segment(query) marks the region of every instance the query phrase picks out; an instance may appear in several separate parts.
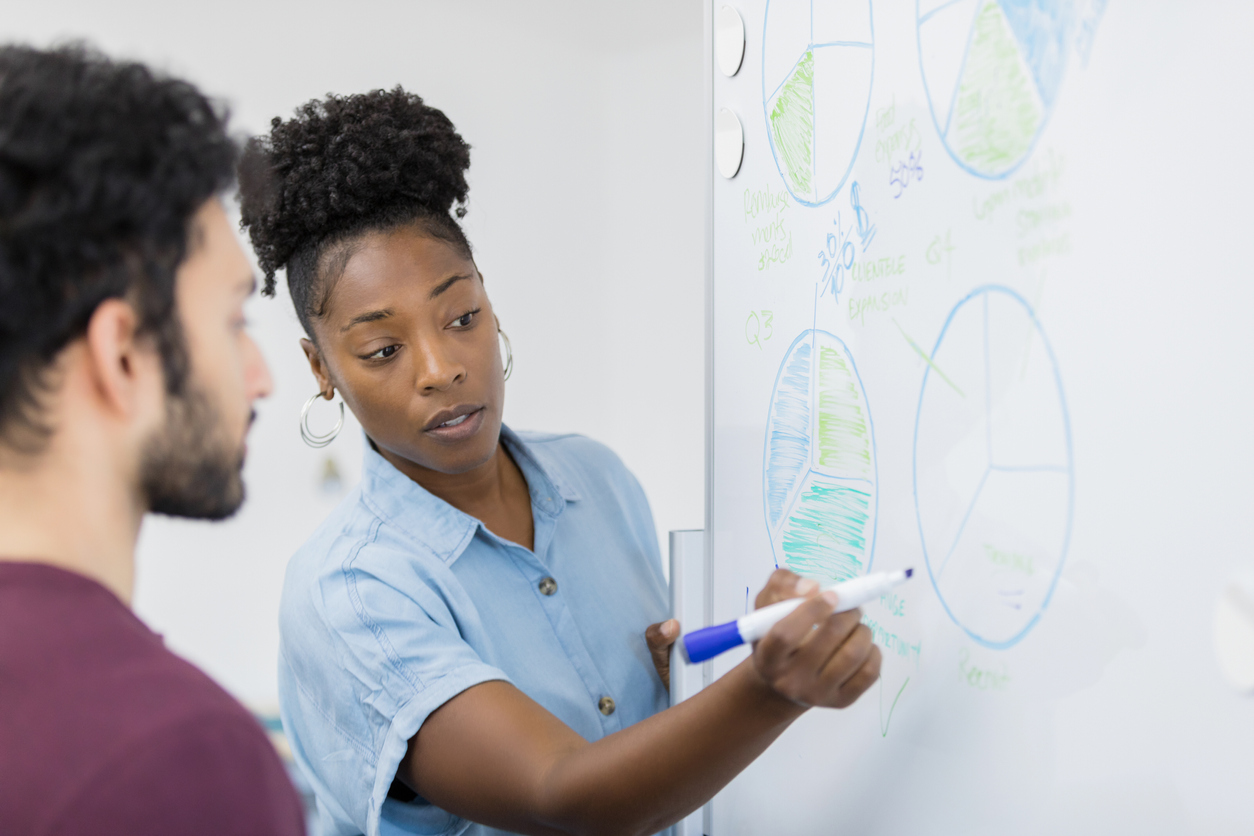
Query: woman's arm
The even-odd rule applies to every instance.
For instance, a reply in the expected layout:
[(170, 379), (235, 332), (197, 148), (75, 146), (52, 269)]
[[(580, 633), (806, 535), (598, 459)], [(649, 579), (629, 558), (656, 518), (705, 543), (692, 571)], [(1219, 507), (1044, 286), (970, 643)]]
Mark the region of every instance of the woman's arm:
[(432, 713), (410, 744), (397, 775), (427, 801), (472, 821), (525, 834), (615, 834), (648, 836), (668, 826), (702, 805), (755, 758), (810, 706), (847, 707), (879, 677), (880, 655), (857, 611), (833, 615), (834, 599), (817, 593), (817, 585), (782, 570), (775, 573), (757, 600), (758, 607), (805, 592), (809, 600), (777, 625), (754, 648), (753, 656), (689, 700), (591, 744), (516, 688), (504, 682), (488, 682), (470, 688)]

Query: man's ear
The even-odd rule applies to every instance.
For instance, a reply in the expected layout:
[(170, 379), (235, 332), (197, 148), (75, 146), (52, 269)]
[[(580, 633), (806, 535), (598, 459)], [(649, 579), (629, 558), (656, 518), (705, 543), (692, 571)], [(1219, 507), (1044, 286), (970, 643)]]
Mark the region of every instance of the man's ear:
[(155, 382), (158, 388), (163, 386), (163, 371), (159, 356), (153, 342), (139, 335), (139, 318), (132, 305), (120, 299), (108, 299), (101, 303), (92, 314), (85, 334), (87, 371), (90, 382), (103, 407), (125, 418), (132, 418), (145, 408), (145, 400), (150, 397)]
[(334, 393), (334, 385), (331, 380), (329, 370), (316, 345), (310, 339), (302, 337), (299, 342), (306, 356), (312, 372), (318, 383), (320, 393), (328, 400), (332, 400)]

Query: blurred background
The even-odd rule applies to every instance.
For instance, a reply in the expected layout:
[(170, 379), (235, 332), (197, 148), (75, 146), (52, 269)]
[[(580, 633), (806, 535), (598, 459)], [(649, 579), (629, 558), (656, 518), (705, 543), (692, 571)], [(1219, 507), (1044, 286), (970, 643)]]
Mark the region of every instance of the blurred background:
[[(515, 356), (504, 418), (513, 428), (583, 433), (611, 446), (641, 481), (652, 505), (663, 553), (666, 530), (703, 527), (704, 371), (702, 8), (698, 0), (639, 0), (629, 7), (583, 0), (363, 0), (347, 3), (259, 0), (185, 4), (139, 0), (45, 1), (8, 5), (0, 22), (0, 39), (43, 46), (66, 40), (86, 40), (113, 56), (133, 58), (192, 81), (230, 105), (236, 132), (257, 134), (310, 98), (402, 85), (446, 113), (472, 147), (467, 234)], [(351, 420), (335, 442), (321, 451), (304, 446), (297, 429), (301, 405), (317, 389), (297, 342), (302, 334), (281, 280), (279, 297), (250, 301), (251, 329), (271, 365), (277, 391), (259, 407), (246, 468), (249, 499), (237, 517), (218, 525), (150, 517), (139, 544), (136, 610), (172, 649), (198, 664), (253, 710), (271, 718), (276, 711), (277, 608), (288, 557), (360, 478), (361, 432)], [(320, 401), (311, 420), (315, 429), (330, 429), (336, 408)]]

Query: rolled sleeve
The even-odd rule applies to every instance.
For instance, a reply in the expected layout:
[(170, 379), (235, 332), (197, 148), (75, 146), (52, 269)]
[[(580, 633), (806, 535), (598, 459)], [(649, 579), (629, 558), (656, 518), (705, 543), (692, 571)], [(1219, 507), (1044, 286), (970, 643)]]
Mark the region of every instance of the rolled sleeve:
[[(454, 836), (470, 826), (467, 821), (420, 800), (408, 804), (386, 797), (409, 742), (432, 712), (466, 689), (486, 681), (510, 679), (502, 670), (484, 662), (462, 636), (446, 598), (440, 572), (406, 554), (365, 540), (351, 548), (340, 565), (313, 578), (301, 577), (298, 560), (290, 567), (281, 615), (280, 691), (285, 724), (296, 745), (293, 751), (318, 793), (322, 833), (409, 833)], [(337, 664), (327, 665), (329, 650)]]
[[(469, 821), (420, 800), (408, 803), (387, 798), (387, 793), (409, 741), (417, 732), (430, 714), (446, 702), (472, 686), (488, 681), (508, 679), (503, 673), (489, 665), (478, 663), (458, 670), (428, 684), (420, 696), (401, 708), (388, 730), (376, 771), (367, 824), (367, 833), (423, 834), (427, 836), (456, 836), (469, 828)], [(370, 828), (372, 824), (379, 827), (377, 831)], [(399, 828), (391, 831), (388, 826)]]

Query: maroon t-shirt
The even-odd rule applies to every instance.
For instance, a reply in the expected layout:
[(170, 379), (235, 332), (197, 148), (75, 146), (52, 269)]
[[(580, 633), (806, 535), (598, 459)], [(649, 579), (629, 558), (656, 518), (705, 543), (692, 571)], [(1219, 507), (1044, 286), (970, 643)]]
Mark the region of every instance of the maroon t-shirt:
[(48, 565), (0, 562), (0, 834), (88, 834), (219, 836), (230, 834), (304, 835), (301, 803), (261, 727), (248, 712), (198, 669), (176, 656), (119, 599), (95, 581)]

